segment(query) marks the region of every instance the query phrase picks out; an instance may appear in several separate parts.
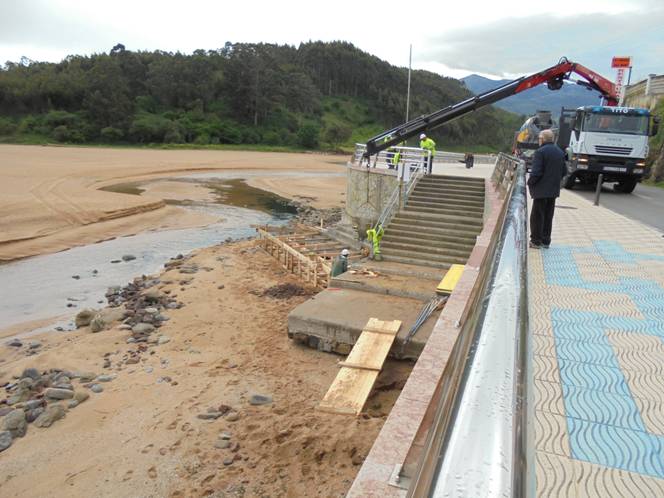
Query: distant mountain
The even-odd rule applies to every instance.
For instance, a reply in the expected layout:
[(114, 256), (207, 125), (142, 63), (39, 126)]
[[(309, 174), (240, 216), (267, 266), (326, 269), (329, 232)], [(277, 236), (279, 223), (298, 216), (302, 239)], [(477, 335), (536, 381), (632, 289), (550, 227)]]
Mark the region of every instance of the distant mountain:
[[(559, 114), (561, 107), (574, 108), (582, 106), (599, 104), (600, 93), (589, 90), (582, 86), (567, 82), (560, 91), (551, 91), (544, 84), (507, 98), (493, 105), (508, 111), (524, 115), (532, 115), (537, 110), (550, 110), (556, 118)], [(507, 83), (512, 80), (494, 80), (475, 74), (460, 79), (469, 90), (475, 94), (482, 93)]]

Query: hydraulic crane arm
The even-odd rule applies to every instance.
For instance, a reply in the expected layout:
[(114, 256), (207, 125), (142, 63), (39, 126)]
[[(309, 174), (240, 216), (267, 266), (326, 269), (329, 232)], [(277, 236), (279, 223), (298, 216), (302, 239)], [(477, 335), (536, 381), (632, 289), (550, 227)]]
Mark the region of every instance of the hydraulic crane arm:
[(544, 83), (552, 90), (557, 90), (561, 88), (564, 80), (568, 78), (574, 72), (589, 81), (583, 85), (600, 92), (610, 106), (617, 105), (618, 99), (615, 84), (591, 70), (579, 64), (569, 61), (563, 57), (558, 64), (540, 72), (514, 80), (492, 90), (474, 96), (456, 104), (446, 107), (428, 115), (421, 116), (401, 125), (386, 131), (370, 139), (366, 144), (365, 159), (369, 157), (406, 140), (426, 130), (433, 129), (480, 108)]

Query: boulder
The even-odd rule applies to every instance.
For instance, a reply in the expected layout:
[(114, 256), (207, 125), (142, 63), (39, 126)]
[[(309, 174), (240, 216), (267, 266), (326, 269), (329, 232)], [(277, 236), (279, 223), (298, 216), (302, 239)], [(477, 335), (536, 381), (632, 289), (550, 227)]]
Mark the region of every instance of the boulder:
[(90, 325), (90, 329), (92, 333), (97, 333), (105, 329), (106, 327), (106, 322), (101, 314), (98, 314), (91, 320)]
[(12, 438), (22, 437), (26, 434), (27, 428), (27, 423), (25, 413), (22, 409), (16, 409), (7, 414), (3, 419), (3, 430), (11, 433)]
[(21, 379), (25, 378), (29, 378), (35, 381), (40, 379), (41, 375), (38, 369), (34, 368), (26, 368), (21, 375)]
[(34, 425), (38, 427), (43, 428), (49, 427), (56, 421), (63, 418), (65, 415), (65, 410), (63, 406), (56, 404), (54, 405), (49, 405), (43, 413), (34, 421)]
[(90, 397), (89, 393), (82, 391), (76, 391), (74, 395), (74, 400), (78, 402), (79, 404), (84, 402), (85, 401)]
[(74, 392), (71, 390), (59, 388), (49, 388), (44, 391), (44, 396), (51, 399), (58, 400), (70, 399), (74, 397)]
[(149, 334), (155, 330), (155, 328), (152, 324), (144, 323), (138, 323), (132, 327), (132, 332), (137, 335), (142, 335)]
[(91, 322), (97, 313), (97, 311), (92, 309), (84, 309), (77, 314), (75, 318), (75, 322), (76, 328), (79, 328), (90, 325)]
[(0, 452), (1, 452), (10, 447), (13, 439), (11, 433), (8, 431), (0, 431)]

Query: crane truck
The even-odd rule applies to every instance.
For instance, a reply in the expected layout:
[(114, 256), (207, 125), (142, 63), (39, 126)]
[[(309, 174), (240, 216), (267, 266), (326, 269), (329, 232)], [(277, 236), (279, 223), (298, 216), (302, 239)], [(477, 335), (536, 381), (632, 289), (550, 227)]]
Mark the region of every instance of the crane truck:
[[(368, 162), (371, 156), (398, 144), (427, 130), (433, 129), (478, 109), (541, 84), (546, 84), (550, 90), (559, 90), (574, 72), (586, 80), (575, 82), (602, 94), (606, 105), (581, 107), (572, 114), (562, 114), (558, 142), (566, 152), (568, 173), (564, 180), (564, 185), (571, 189), (577, 180), (586, 181), (597, 181), (598, 175), (603, 174), (603, 181), (617, 182), (617, 189), (626, 192), (631, 192), (644, 173), (648, 137), (657, 133), (658, 121), (645, 109), (617, 107), (619, 97), (614, 83), (582, 65), (563, 57), (556, 65), (534, 74), (518, 78), (499, 87), (477, 95), (429, 114), (418, 117), (403, 124), (383, 132), (367, 141), (364, 157)], [(570, 138), (568, 143), (560, 142), (561, 135)]]

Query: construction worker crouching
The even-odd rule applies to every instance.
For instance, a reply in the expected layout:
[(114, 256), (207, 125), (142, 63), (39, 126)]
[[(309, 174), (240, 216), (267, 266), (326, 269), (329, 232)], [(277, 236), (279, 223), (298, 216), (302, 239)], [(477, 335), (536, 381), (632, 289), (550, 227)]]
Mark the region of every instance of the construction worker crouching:
[(349, 249), (343, 249), (338, 257), (335, 259), (331, 269), (330, 276), (335, 277), (344, 273), (348, 270), (348, 265)]
[(424, 157), (426, 170), (428, 174), (432, 174), (432, 170), (433, 160), (435, 155), (436, 149), (435, 150), (436, 145), (434, 141), (426, 136), (423, 132), (420, 136), (420, 147), (426, 151), (426, 155)]

